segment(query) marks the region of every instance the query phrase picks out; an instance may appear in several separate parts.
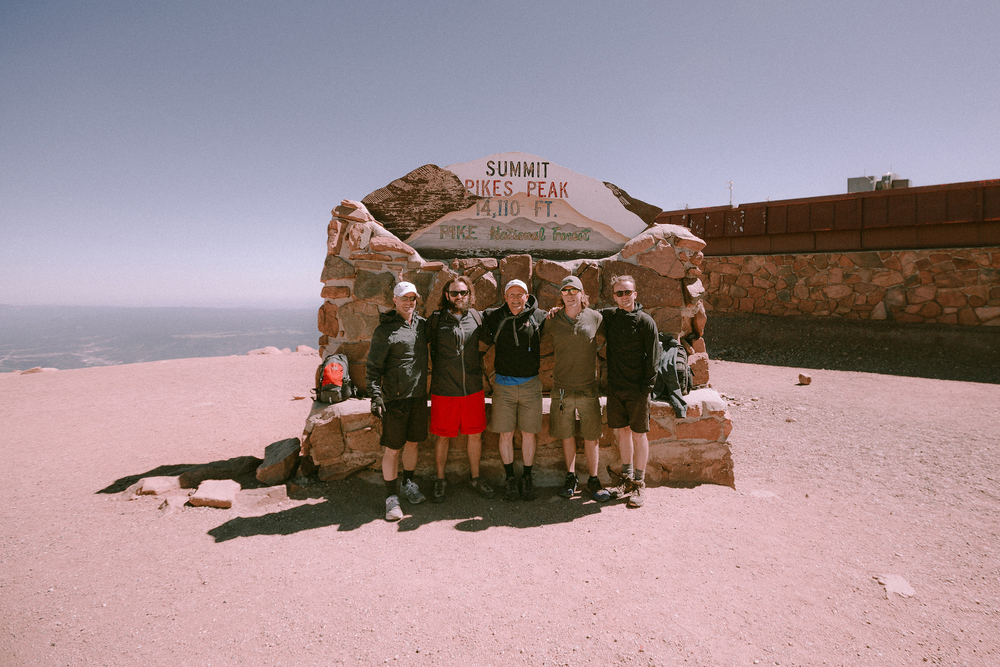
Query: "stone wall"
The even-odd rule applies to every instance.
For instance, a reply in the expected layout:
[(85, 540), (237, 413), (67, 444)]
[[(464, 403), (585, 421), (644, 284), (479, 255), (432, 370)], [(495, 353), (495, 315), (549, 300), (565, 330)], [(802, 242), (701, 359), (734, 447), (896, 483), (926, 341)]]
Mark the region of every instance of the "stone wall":
[(703, 261), (709, 310), (720, 312), (749, 312), (770, 315), (806, 315), (911, 322), (996, 326), (1000, 325), (1000, 247), (800, 254), (710, 256)]
[[(356, 385), (365, 387), (365, 361), (379, 314), (392, 309), (391, 287), (399, 281), (414, 282), (420, 294), (419, 313), (427, 317), (438, 307), (445, 282), (462, 274), (473, 283), (474, 307), (481, 310), (502, 304), (502, 285), (517, 277), (530, 286), (541, 307), (548, 309), (559, 302), (558, 284), (569, 274), (580, 277), (592, 307), (613, 306), (611, 277), (628, 273), (636, 279), (639, 301), (661, 329), (679, 335), (697, 332), (691, 363), (697, 385), (708, 384), (708, 359), (701, 336), (706, 323), (703, 286), (700, 277), (704, 243), (685, 228), (673, 225), (659, 225), (648, 229), (627, 243), (617, 255), (598, 260), (555, 261), (534, 259), (529, 255), (511, 255), (500, 258), (460, 258), (448, 262), (423, 260), (416, 251), (386, 230), (360, 202), (345, 200), (334, 211), (328, 227), (327, 255), (322, 274), (324, 303), (318, 314), (320, 356), (341, 351), (351, 363), (350, 374)], [(551, 346), (542, 346), (542, 378), (544, 390), (550, 389), (553, 362)], [(492, 369), (492, 347), (485, 355), (487, 379)]]
[[(726, 402), (713, 389), (703, 388), (686, 395), (688, 409), (686, 418), (677, 419), (668, 403), (653, 403), (649, 435), (650, 455), (646, 471), (648, 485), (692, 485), (709, 482), (735, 488), (733, 461), (727, 440), (732, 428)], [(342, 479), (362, 469), (379, 466), (383, 456), (379, 445), (380, 422), (370, 414), (368, 400), (351, 400), (332, 405), (316, 403), (307, 421), (304, 438), (307, 450), (318, 469), (319, 478), (325, 481)], [(557, 486), (566, 474), (561, 440), (553, 440), (548, 433), (550, 398), (543, 401), (543, 428), (536, 438), (535, 475), (538, 486)], [(481, 472), (487, 479), (502, 477), (497, 434), (488, 430), (483, 433)], [(465, 435), (452, 442), (447, 469), (452, 478), (467, 478), (469, 473)], [(607, 466), (620, 467), (620, 460), (613, 430), (607, 427), (605, 410), (604, 431), (600, 440), (600, 472)], [(421, 446), (416, 473), (430, 477), (436, 475), (433, 446)], [(578, 473), (586, 469), (582, 439), (577, 437)], [(515, 450), (520, 450), (520, 433), (515, 433)], [(521, 453), (515, 452), (515, 461), (521, 461)], [(487, 403), (487, 416), (492, 405)]]
[[(472, 281), (475, 307), (480, 310), (502, 304), (502, 285), (515, 277), (526, 282), (544, 309), (559, 302), (558, 284), (568, 275), (578, 275), (593, 307), (613, 305), (611, 276), (630, 273), (636, 280), (640, 302), (661, 329), (678, 335), (697, 334), (690, 361), (698, 389), (688, 395), (688, 417), (676, 420), (668, 403), (653, 403), (647, 480), (651, 484), (697, 484), (706, 482), (734, 486), (733, 463), (727, 440), (732, 427), (724, 400), (708, 384), (708, 359), (702, 337), (707, 320), (701, 276), (704, 243), (684, 227), (657, 224), (628, 242), (617, 255), (598, 260), (553, 261), (532, 259), (531, 255), (428, 261), (388, 231), (359, 203), (345, 199), (334, 211), (328, 230), (328, 253), (322, 274), (324, 302), (318, 313), (320, 356), (341, 352), (349, 358), (351, 379), (360, 387), (365, 387), (365, 362), (379, 314), (392, 309), (391, 287), (399, 281), (413, 282), (421, 295), (418, 312), (427, 317), (438, 307), (445, 282), (461, 274)], [(341, 479), (359, 470), (380, 465), (380, 422), (370, 415), (368, 401), (352, 399), (336, 405), (315, 403), (304, 430), (303, 447), (324, 480)], [(548, 436), (549, 398), (544, 399), (544, 427), (538, 437), (535, 467), (539, 485), (557, 485), (565, 474), (561, 443)], [(501, 474), (496, 434), (487, 430), (483, 436), (483, 475)], [(613, 431), (606, 426), (601, 441), (601, 467), (620, 464)], [(468, 474), (464, 437), (452, 445), (449, 474)], [(551, 388), (553, 360), (551, 345), (542, 345), (542, 380), (545, 391)], [(430, 475), (434, 469), (433, 447), (421, 446), (418, 473)], [(487, 395), (491, 395), (492, 347), (484, 357)]]

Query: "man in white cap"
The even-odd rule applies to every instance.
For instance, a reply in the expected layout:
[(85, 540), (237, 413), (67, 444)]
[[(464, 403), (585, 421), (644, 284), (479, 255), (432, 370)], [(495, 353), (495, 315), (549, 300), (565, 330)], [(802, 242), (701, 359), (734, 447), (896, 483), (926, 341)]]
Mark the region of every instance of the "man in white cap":
[[(404, 517), (399, 502), (400, 494), (412, 504), (423, 502), (425, 498), (413, 478), (418, 456), (418, 443), (427, 439), (428, 430), (428, 410), (426, 393), (428, 364), (427, 321), (415, 313), (418, 291), (413, 283), (401, 282), (392, 290), (395, 309), (380, 315), (380, 322), (373, 334), (366, 367), (366, 376), (372, 414), (382, 420), (381, 444), (384, 448), (382, 467), (386, 490), (386, 520), (395, 521)], [(403, 479), (397, 484), (398, 466), (402, 449)]]
[[(536, 298), (528, 294), (527, 284), (515, 278), (504, 286), (504, 306), (486, 310), (482, 321), (487, 333), (486, 342), (495, 344), (494, 369), (496, 373), (493, 390), (490, 430), (499, 433), (499, 448), (506, 475), (504, 495), (507, 500), (522, 499), (531, 500), (538, 496), (533, 483), (532, 469), (536, 443), (535, 437), (542, 429), (542, 388), (539, 376), (540, 362), (540, 335), (545, 322), (546, 313), (538, 308)], [(520, 481), (515, 477), (514, 464), (513, 432), (516, 428), (521, 431), (523, 469)]]

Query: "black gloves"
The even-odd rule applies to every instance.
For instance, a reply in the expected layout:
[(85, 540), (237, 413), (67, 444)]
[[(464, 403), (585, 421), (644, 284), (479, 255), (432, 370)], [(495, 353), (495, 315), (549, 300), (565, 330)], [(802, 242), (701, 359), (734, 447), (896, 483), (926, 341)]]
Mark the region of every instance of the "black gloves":
[(380, 419), (385, 415), (385, 405), (380, 395), (371, 397), (371, 414)]

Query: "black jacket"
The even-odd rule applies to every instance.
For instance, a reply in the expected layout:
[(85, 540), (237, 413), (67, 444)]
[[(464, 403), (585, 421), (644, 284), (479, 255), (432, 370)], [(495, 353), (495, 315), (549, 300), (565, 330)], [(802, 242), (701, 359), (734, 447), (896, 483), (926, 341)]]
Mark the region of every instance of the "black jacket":
[(616, 307), (601, 309), (606, 341), (606, 351), (608, 371), (608, 392), (619, 391), (634, 395), (650, 395), (655, 383), (660, 353), (656, 324), (650, 316), (644, 312), (641, 305), (636, 303), (633, 311), (629, 312)]
[(373, 400), (380, 396), (384, 401), (424, 396), (426, 392), (428, 365), (428, 351), (427, 320), (414, 313), (409, 324), (394, 310), (380, 315), (380, 323), (373, 333), (366, 366), (366, 377), (369, 394)]
[(469, 310), (460, 320), (450, 310), (436, 311), (429, 320), (428, 334), (430, 343), (432, 366), (431, 393), (438, 396), (466, 396), (483, 390), (483, 382), (479, 344), (483, 332), (482, 317), (477, 311)]
[(540, 309), (534, 296), (528, 296), (524, 309), (516, 316), (512, 315), (507, 303), (500, 307), (485, 310), (483, 324), (486, 330), (487, 344), (496, 344), (494, 367), (496, 374), (519, 377), (533, 377), (539, 375), (540, 365), (540, 335), (546, 319), (546, 312)]

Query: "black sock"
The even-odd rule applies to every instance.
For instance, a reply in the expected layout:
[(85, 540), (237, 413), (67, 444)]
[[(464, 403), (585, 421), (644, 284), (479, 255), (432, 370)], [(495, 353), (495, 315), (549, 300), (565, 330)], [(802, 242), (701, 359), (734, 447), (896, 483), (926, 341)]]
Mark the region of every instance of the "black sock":
[(515, 477), (514, 467), (514, 463), (506, 464), (505, 462), (504, 466), (505, 472), (508, 479)]
[(384, 480), (386, 491), (386, 498), (397, 494), (396, 490), (397, 484), (397, 480)]
[(413, 479), (415, 470), (410, 470), (408, 471), (404, 469), (403, 473), (404, 479), (404, 481), (412, 481)]
[(523, 467), (523, 476), (525, 477), (529, 477), (531, 476), (532, 466), (526, 465), (524, 466)]

